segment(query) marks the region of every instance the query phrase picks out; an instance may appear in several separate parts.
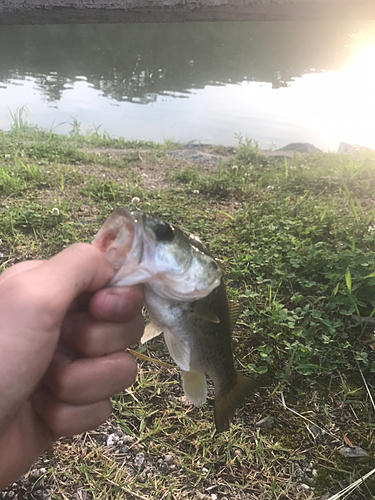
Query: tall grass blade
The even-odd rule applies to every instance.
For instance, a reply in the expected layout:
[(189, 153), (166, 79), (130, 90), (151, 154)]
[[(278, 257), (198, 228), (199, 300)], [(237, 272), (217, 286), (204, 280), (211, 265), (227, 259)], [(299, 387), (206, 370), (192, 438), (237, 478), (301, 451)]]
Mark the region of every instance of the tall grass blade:
[(348, 498), (349, 493), (350, 494), (361, 485), (361, 484), (375, 473), (375, 467), (373, 470), (366, 474), (356, 481), (336, 494), (328, 498), (327, 500), (338, 500), (342, 498)]
[(345, 275), (346, 286), (349, 292), (350, 293), (351, 293), (352, 287), (351, 274), (349, 268), (347, 268)]
[(353, 198), (347, 186), (343, 180), (342, 182), (342, 187), (345, 194), (347, 200), (350, 206), (351, 210), (354, 219), (358, 224), (359, 220), (357, 210), (354, 203)]

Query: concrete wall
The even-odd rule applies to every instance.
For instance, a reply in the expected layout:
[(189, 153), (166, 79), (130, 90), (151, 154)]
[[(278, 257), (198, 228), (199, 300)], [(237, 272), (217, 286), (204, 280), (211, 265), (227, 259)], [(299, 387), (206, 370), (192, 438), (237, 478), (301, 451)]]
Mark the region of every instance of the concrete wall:
[(354, 19), (375, 19), (375, 0), (0, 0), (0, 24), (72, 23), (145, 22), (204, 21), (277, 20), (312, 19)]

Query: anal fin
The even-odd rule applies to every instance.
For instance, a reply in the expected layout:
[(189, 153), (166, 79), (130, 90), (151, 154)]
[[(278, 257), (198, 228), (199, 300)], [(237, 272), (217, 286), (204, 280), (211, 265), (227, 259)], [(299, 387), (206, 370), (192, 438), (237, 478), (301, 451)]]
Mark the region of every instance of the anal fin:
[(207, 395), (207, 385), (206, 378), (205, 374), (200, 372), (194, 371), (182, 371), (181, 374), (182, 376), (183, 388), (186, 396), (189, 401), (198, 406), (202, 405), (206, 401)]

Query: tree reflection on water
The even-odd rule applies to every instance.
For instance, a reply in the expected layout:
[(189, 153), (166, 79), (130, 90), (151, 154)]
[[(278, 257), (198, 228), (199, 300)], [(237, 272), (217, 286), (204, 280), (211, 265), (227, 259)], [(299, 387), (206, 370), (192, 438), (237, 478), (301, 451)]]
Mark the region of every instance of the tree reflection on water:
[(189, 90), (203, 88), (208, 85), (222, 85), (247, 81), (270, 82), (273, 88), (285, 87), (292, 79), (308, 72), (339, 69), (347, 56), (348, 35), (353, 29), (353, 22), (316, 22), (246, 23), (141, 24), (115, 25), (0, 26), (0, 82), (4, 83), (29, 77), (35, 78), (36, 84), (48, 101), (59, 101), (65, 89), (72, 87), (77, 80), (83, 79), (106, 96), (117, 101), (126, 101), (146, 104), (155, 101), (158, 95), (188, 96)]

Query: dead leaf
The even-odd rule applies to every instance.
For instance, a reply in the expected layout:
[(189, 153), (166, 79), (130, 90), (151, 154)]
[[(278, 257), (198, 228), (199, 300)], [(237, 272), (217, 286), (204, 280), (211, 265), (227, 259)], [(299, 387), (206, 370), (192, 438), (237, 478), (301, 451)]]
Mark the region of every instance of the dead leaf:
[(343, 439), (345, 444), (351, 448), (355, 448), (355, 447), (347, 437), (346, 435), (343, 435)]

